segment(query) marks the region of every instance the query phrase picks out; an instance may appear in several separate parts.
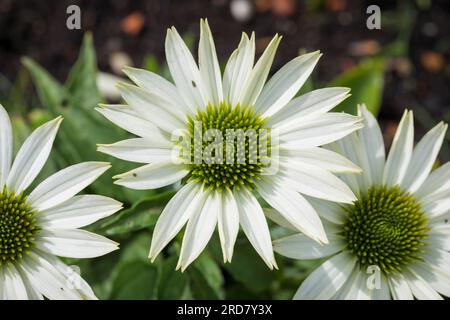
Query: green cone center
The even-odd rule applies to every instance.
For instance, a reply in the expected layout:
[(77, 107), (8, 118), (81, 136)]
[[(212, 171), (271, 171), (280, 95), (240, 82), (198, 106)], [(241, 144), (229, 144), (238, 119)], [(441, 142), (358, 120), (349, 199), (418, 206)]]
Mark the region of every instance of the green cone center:
[(420, 255), (423, 251), (427, 234), (427, 228), (428, 220), (419, 203), (413, 196), (397, 187), (391, 188), (371, 188), (366, 195), (352, 205), (348, 210), (348, 215), (344, 227), (344, 232), (347, 242), (347, 247), (358, 259), (361, 268), (365, 269), (371, 265), (376, 265), (386, 274), (400, 271), (406, 266), (420, 259)]
[(184, 145), (184, 153), (188, 154), (190, 171), (188, 181), (194, 180), (203, 184), (208, 188), (215, 190), (231, 189), (244, 187), (253, 188), (256, 180), (260, 178), (262, 168), (266, 165), (270, 155), (270, 138), (269, 129), (265, 127), (266, 119), (256, 114), (252, 107), (242, 107), (238, 105), (234, 107), (226, 103), (218, 105), (209, 105), (203, 110), (199, 110), (194, 117), (188, 117), (189, 146)]
[(26, 254), (33, 245), (35, 238), (39, 231), (39, 228), (36, 224), (35, 211), (31, 210), (29, 206), (26, 202), (26, 198), (22, 195), (17, 196), (13, 194), (8, 194), (5, 187), (0, 194), (0, 266), (12, 262), (19, 260)]

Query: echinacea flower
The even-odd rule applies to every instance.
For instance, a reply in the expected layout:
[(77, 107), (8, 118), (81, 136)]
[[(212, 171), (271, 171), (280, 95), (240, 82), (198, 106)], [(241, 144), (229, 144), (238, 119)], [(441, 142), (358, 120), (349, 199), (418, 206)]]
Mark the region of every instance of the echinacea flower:
[(81, 258), (89, 258), (104, 255), (118, 248), (118, 244), (101, 236), (80, 229), (121, 209), (121, 203), (106, 197), (94, 195), (75, 195), (90, 184), (111, 166), (107, 163), (95, 162), (87, 162), (71, 166), (58, 172), (44, 180), (31, 193), (27, 190), (41, 170), (49, 155), (62, 118), (60, 117), (46, 123), (38, 128), (26, 139), (12, 163), (13, 151), (12, 127), (7, 113), (0, 104), (0, 300), (13, 299), (97, 299), (89, 286), (73, 268), (64, 264), (58, 257)]
[[(149, 257), (153, 260), (186, 224), (178, 267), (184, 270), (205, 248), (217, 224), (225, 263), (231, 261), (235, 242), (240, 226), (257, 252), (271, 269), (276, 266), (267, 221), (255, 194), (259, 195), (299, 230), (320, 243), (328, 243), (320, 218), (301, 194), (350, 204), (355, 198), (350, 189), (331, 172), (359, 172), (359, 168), (337, 153), (320, 148), (321, 145), (335, 141), (360, 128), (362, 118), (342, 113), (328, 112), (348, 96), (349, 88), (318, 89), (299, 97), (293, 98), (309, 76), (322, 54), (315, 52), (300, 56), (285, 65), (265, 84), (281, 36), (275, 35), (255, 65), (255, 37), (243, 34), (238, 47), (230, 56), (222, 77), (211, 32), (207, 22), (202, 19), (200, 29), (199, 66), (173, 26), (168, 30), (165, 44), (167, 61), (174, 84), (153, 73), (128, 67), (124, 71), (136, 85), (119, 84), (118, 87), (127, 105), (103, 105), (98, 110), (111, 121), (139, 137), (108, 145), (99, 145), (100, 151), (125, 160), (147, 164), (117, 177), (116, 184), (135, 189), (154, 189), (182, 181), (182, 187), (165, 207), (155, 227)], [(231, 135), (238, 132), (252, 133), (240, 140)], [(205, 143), (211, 137), (217, 139), (213, 145)]]
[(303, 299), (442, 299), (441, 295), (450, 296), (450, 226), (448, 222), (450, 215), (450, 162), (431, 172), (444, 139), (447, 125), (441, 122), (430, 130), (414, 148), (413, 111), (405, 111), (396, 133), (387, 160), (381, 130), (375, 118), (364, 106), (359, 106), (358, 111), (365, 121), (365, 128), (335, 143), (330, 147), (341, 152), (363, 169), (363, 174), (343, 177), (358, 198), (352, 205), (318, 201), (313, 204), (324, 219), (329, 241), (328, 245), (318, 245), (299, 233), (274, 242), (275, 251), (290, 258), (303, 259), (328, 258), (325, 262), (308, 276), (298, 290), (294, 298)]

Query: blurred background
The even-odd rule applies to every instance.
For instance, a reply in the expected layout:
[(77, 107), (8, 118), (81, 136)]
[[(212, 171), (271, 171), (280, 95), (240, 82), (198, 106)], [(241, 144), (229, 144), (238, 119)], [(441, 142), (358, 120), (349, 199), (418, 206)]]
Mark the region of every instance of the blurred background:
[[(256, 50), (259, 55), (276, 32), (284, 36), (274, 62), (272, 73), (300, 53), (321, 50), (324, 54), (310, 80), (302, 91), (333, 85), (352, 87), (352, 96), (340, 106), (340, 110), (354, 112), (357, 103), (366, 103), (372, 112), (377, 115), (384, 130), (387, 145), (391, 141), (405, 107), (414, 110), (416, 125), (416, 141), (428, 130), (440, 121), (450, 122), (450, 68), (448, 64), (450, 53), (450, 7), (447, 0), (364, 1), (344, 0), (162, 0), (144, 1), (120, 0), (90, 1), (64, 1), (0, 0), (0, 101), (13, 116), (17, 146), (35, 126), (61, 113), (66, 119), (47, 167), (47, 173), (76, 162), (99, 159), (113, 162), (113, 171), (95, 184), (90, 191), (113, 196), (125, 203), (127, 209), (112, 219), (94, 226), (95, 230), (121, 242), (123, 251), (91, 262), (73, 261), (82, 266), (83, 275), (89, 279), (101, 298), (290, 298), (302, 279), (317, 262), (296, 262), (280, 260), (280, 271), (270, 273), (242, 237), (232, 265), (221, 264), (217, 243), (212, 243), (198, 262), (183, 275), (174, 271), (178, 246), (177, 240), (156, 264), (150, 266), (146, 258), (152, 227), (161, 209), (173, 193), (173, 189), (143, 192), (124, 190), (111, 184), (111, 175), (133, 168), (129, 164), (100, 155), (95, 150), (95, 143), (111, 143), (125, 137), (126, 133), (104, 121), (93, 109), (100, 102), (116, 100), (113, 84), (125, 65), (145, 68), (169, 77), (165, 63), (164, 44), (166, 29), (174, 24), (195, 54), (199, 35), (199, 19), (206, 17), (212, 29), (220, 62), (223, 67), (238, 43), (241, 31), (256, 31)], [(370, 30), (366, 27), (367, 7), (375, 3), (381, 7), (381, 30)], [(67, 30), (67, 6), (77, 4), (81, 10), (81, 30)], [(440, 158), (441, 162), (450, 160), (450, 132), (447, 136)]]

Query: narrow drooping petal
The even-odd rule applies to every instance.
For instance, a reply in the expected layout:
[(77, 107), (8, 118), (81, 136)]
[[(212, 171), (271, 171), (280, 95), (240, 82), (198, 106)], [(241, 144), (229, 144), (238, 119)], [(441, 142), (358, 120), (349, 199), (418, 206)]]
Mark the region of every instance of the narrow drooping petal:
[(276, 35), (271, 41), (262, 55), (250, 73), (243, 89), (242, 94), (240, 99), (241, 105), (246, 106), (250, 106), (254, 104), (258, 97), (265, 83), (271, 67), (276, 51), (281, 40), (280, 36)]
[(218, 215), (217, 207), (221, 206), (221, 199), (218, 192), (207, 192), (205, 201), (202, 208), (196, 212), (190, 217), (186, 227), (177, 268), (181, 268), (182, 272), (197, 258), (204, 249), (209, 241), (213, 233), (217, 223)]
[(334, 224), (340, 225), (344, 224), (346, 219), (346, 215), (345, 206), (349, 205), (343, 205), (330, 201), (326, 201), (308, 196), (305, 196), (306, 200), (315, 208), (320, 217)]
[(284, 179), (288, 180), (295, 189), (297, 191), (309, 196), (331, 201), (342, 203), (352, 203), (356, 198), (355, 196), (348, 186), (328, 171), (322, 169), (311, 165), (289, 162), (285, 162), (280, 172)]
[(249, 41), (247, 34), (243, 33), (238, 47), (230, 57), (226, 65), (223, 80), (223, 85), (224, 99), (234, 106), (239, 103), (242, 91), (245, 85), (253, 67), (255, 52), (255, 44), (254, 33)]
[(286, 183), (286, 181), (278, 180), (268, 182), (268, 181), (263, 180), (258, 183), (258, 193), (275, 209), (291, 224), (297, 228), (297, 230), (312, 238), (314, 240), (320, 243), (328, 243), (328, 240), (319, 217), (313, 207), (293, 188)]
[(437, 293), (435, 289), (432, 288), (430, 284), (414, 271), (410, 269), (405, 275), (407, 281), (414, 297), (419, 300), (441, 300), (444, 298)]
[(56, 269), (54, 265), (37, 254), (31, 253), (24, 262), (22, 269), (29, 280), (43, 295), (49, 299), (58, 300), (77, 300), (81, 299), (77, 291), (70, 287), (70, 280), (67, 278)]
[(174, 183), (179, 181), (189, 173), (189, 171), (183, 164), (174, 164), (171, 162), (165, 162), (161, 163), (152, 163), (119, 175), (113, 178), (119, 179), (113, 183), (120, 185), (139, 190), (160, 188)]
[(354, 269), (357, 260), (344, 251), (334, 256), (325, 262), (319, 267), (316, 269), (305, 279), (295, 295), (294, 299), (304, 300), (313, 299), (323, 300), (331, 298), (343, 285)]
[(172, 83), (155, 73), (142, 69), (126, 67), (123, 71), (132, 81), (142, 88), (149, 92), (166, 106), (171, 108), (171, 109), (177, 116), (182, 117), (192, 112), (180, 96), (176, 87)]
[(296, 150), (325, 145), (340, 139), (353, 132), (363, 127), (361, 122), (361, 118), (342, 113), (328, 113), (323, 115), (319, 115), (299, 121), (295, 124), (279, 128), (280, 132), (280, 147), (291, 150)]
[(385, 161), (385, 149), (383, 137), (381, 130), (376, 119), (367, 109), (364, 104), (358, 107), (358, 115), (364, 118), (364, 127), (358, 131), (361, 151), (358, 155), (360, 160), (359, 163), (363, 169), (362, 180), (365, 182), (366, 190), (371, 186), (381, 186)]
[(204, 85), (206, 98), (207, 98), (209, 102), (217, 105), (223, 100), (222, 83), (222, 78), (213, 38), (207, 20), (201, 20), (200, 25), (199, 57), (199, 69)]
[(98, 145), (98, 151), (102, 152), (117, 158), (133, 162), (141, 163), (170, 162), (175, 148), (172, 143), (166, 140), (153, 141), (145, 138), (134, 138), (125, 140), (112, 144), (105, 145), (107, 144)]
[(325, 88), (312, 91), (295, 98), (273, 115), (268, 121), (269, 124), (276, 128), (285, 126), (285, 125), (294, 123), (307, 117), (320, 114), (324, 114), (332, 109), (349, 96), (350, 88), (334, 87), (336, 88)]
[(26, 288), (24, 283), (20, 275), (20, 274), (14, 266), (14, 265), (10, 264), (10, 265), (3, 267), (0, 271), (0, 277), (1, 283), (0, 287), (1, 291), (0, 292), (0, 296), (1, 300), (26, 300), (28, 297)]
[(100, 162), (87, 162), (75, 165), (66, 168), (52, 175), (37, 186), (29, 196), (28, 200), (32, 207), (37, 210), (44, 210), (55, 206), (69, 199), (92, 183), (94, 181), (107, 170), (112, 166), (108, 163)]
[(25, 190), (33, 181), (39, 173), (47, 160), (50, 152), (57, 132), (63, 118), (59, 117), (36, 129), (25, 141), (19, 151), (15, 159), (8, 177), (7, 184), (7, 188), (12, 191), (14, 191), (18, 194)]
[(445, 271), (440, 269), (435, 266), (426, 264), (421, 262), (411, 268), (418, 274), (435, 290), (439, 293), (445, 296), (450, 296), (450, 283), (449, 279), (450, 277), (450, 273), (445, 272)]
[(272, 248), (271, 239), (268, 226), (261, 207), (255, 197), (247, 190), (242, 190), (242, 192), (236, 192), (235, 196), (239, 209), (239, 218), (243, 230), (250, 242), (261, 257), (270, 269), (277, 268)]
[(441, 198), (450, 192), (450, 162), (448, 162), (443, 165), (432, 172), (431, 173), (420, 187), (420, 188), (413, 194), (424, 202), (429, 202), (434, 200), (438, 198)]
[(11, 165), (13, 150), (13, 140), (11, 123), (8, 115), (6, 111), (0, 103), (0, 187), (1, 189), (8, 177)]
[(203, 191), (201, 186), (191, 182), (181, 188), (165, 207), (158, 220), (154, 230), (150, 249), (149, 258), (154, 261), (163, 248), (170, 242), (192, 216), (202, 208), (206, 195)]
[(230, 189), (228, 189), (221, 193), (221, 203), (218, 207), (218, 226), (219, 236), (221, 243), (222, 250), (224, 262), (231, 262), (232, 256), (233, 256), (234, 246), (238, 234), (239, 228), (239, 209), (233, 194)]
[(48, 228), (61, 229), (70, 229), (81, 228), (109, 216), (118, 211), (122, 208), (122, 204), (115, 200), (107, 197), (96, 195), (83, 195), (79, 196), (76, 196), (56, 206), (39, 212), (38, 217), (39, 220), (42, 225)]
[(441, 122), (427, 133), (415, 147), (404, 178), (401, 184), (402, 188), (411, 192), (415, 192), (422, 184), (425, 181), (429, 174), (440, 150), (447, 130), (447, 125)]
[(414, 298), (408, 283), (402, 274), (398, 274), (389, 278), (389, 283), (390, 289), (393, 299), (398, 300), (413, 300)]
[(273, 75), (264, 87), (261, 93), (255, 103), (254, 107), (255, 111), (269, 117), (273, 115), (286, 105), (293, 98), (309, 77), (318, 61), (321, 55), (318, 51), (311, 53), (302, 55), (294, 59), (289, 62)]
[(405, 112), (401, 120), (393, 141), (385, 166), (383, 178), (383, 183), (389, 186), (393, 186), (401, 183), (405, 175), (412, 155), (414, 138), (414, 132), (413, 115), (411, 111), (405, 111)]
[(41, 231), (38, 236), (39, 248), (51, 254), (58, 256), (72, 258), (91, 258), (104, 255), (118, 249), (118, 243), (117, 243), (106, 238), (84, 230), (76, 229), (46, 229)]
[(273, 242), (275, 252), (287, 257), (294, 259), (306, 260), (311, 259), (318, 259), (330, 256), (342, 250), (347, 245), (341, 236), (333, 235), (328, 235), (329, 244), (320, 244), (314, 241), (310, 238), (301, 234), (296, 234), (294, 235), (279, 239)]
[(165, 44), (165, 48), (167, 63), (174, 81), (181, 95), (191, 110), (204, 107), (207, 101), (206, 101), (204, 93), (204, 85), (198, 67), (189, 50), (174, 27), (168, 29)]
[(323, 148), (317, 147), (312, 147), (307, 149), (293, 150), (280, 150), (281, 157), (285, 157), (292, 160), (292, 161), (304, 163), (310, 165), (318, 166), (320, 168), (332, 172), (360, 173), (362, 170), (355, 164), (343, 156), (337, 153)]
[(99, 112), (109, 120), (118, 126), (131, 133), (137, 136), (158, 141), (168, 140), (162, 133), (154, 124), (140, 116), (130, 107), (127, 105), (100, 105), (100, 108), (95, 108)]
[(134, 111), (144, 116), (144, 118), (150, 122), (155, 126), (165, 131), (170, 134), (184, 126), (183, 120), (184, 118), (182, 113), (181, 113), (169, 103), (162, 98), (160, 98), (141, 88), (136, 86), (121, 83), (118, 88), (123, 98)]
[(359, 270), (355, 270), (339, 291), (331, 298), (334, 300), (368, 300), (372, 298), (372, 290), (369, 289), (367, 285), (367, 274)]

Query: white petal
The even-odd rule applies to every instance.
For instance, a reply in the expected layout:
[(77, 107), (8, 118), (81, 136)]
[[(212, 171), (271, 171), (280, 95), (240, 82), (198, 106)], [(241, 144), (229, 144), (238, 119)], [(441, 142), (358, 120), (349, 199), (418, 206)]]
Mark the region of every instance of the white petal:
[(388, 279), (390, 289), (393, 299), (398, 300), (413, 300), (414, 298), (410, 288), (407, 281), (406, 280), (401, 274), (398, 274), (394, 276), (390, 276)]
[(86, 162), (68, 167), (54, 174), (45, 180), (36, 187), (29, 196), (27, 200), (31, 205), (32, 208), (39, 211), (47, 209), (57, 205), (69, 199), (92, 183), (94, 181), (107, 170), (112, 166), (108, 163), (102, 162)]
[(407, 280), (413, 294), (416, 299), (421, 300), (442, 300), (442, 296), (439, 295), (436, 290), (432, 288), (430, 284), (414, 271), (410, 269), (405, 275), (406, 280)]
[(10, 120), (8, 115), (6, 111), (0, 103), (0, 188), (2, 188), (8, 177), (11, 165), (13, 150), (13, 141), (12, 128)]
[(17, 271), (19, 272), (26, 289), (28, 300), (44, 300), (44, 297), (38, 289), (32, 283), (28, 278), (23, 270), (23, 268), (19, 266), (16, 267)]
[(278, 211), (279, 211), (282, 216), (299, 231), (303, 233), (307, 236), (320, 243), (328, 243), (327, 238), (320, 219), (317, 213), (311, 205), (303, 197), (284, 181), (272, 177), (271, 181), (264, 180), (257, 182), (257, 190), (267, 203)]
[(281, 40), (281, 36), (275, 35), (254, 67), (250, 73), (243, 89), (240, 100), (240, 104), (243, 106), (252, 106), (257, 99), (263, 87), (268, 75), (278, 46)]
[(138, 136), (143, 137), (157, 141), (163, 141), (167, 139), (158, 128), (149, 121), (138, 115), (130, 106), (126, 105), (100, 105), (100, 108), (95, 108), (99, 112), (109, 120), (118, 126), (131, 133)]
[(149, 164), (116, 176), (113, 178), (118, 179), (113, 183), (133, 189), (139, 190), (154, 189), (163, 187), (179, 181), (189, 173), (189, 171), (184, 165), (174, 164), (171, 162), (166, 162), (162, 163), (155, 163)]
[(294, 186), (296, 191), (307, 195), (313, 197), (341, 203), (352, 203), (357, 199), (348, 186), (334, 175), (327, 171), (314, 166), (290, 161), (288, 162), (285, 161), (279, 174), (289, 181)]
[(356, 259), (344, 251), (332, 257), (315, 270), (305, 279), (295, 295), (293, 299), (302, 300), (307, 300), (312, 299), (323, 300), (330, 299), (344, 284), (350, 276), (356, 263)]
[(367, 283), (367, 275), (362, 271), (355, 268), (351, 275), (339, 291), (333, 296), (332, 300), (370, 300), (372, 297), (372, 291), (368, 288)]
[[(449, 250), (445, 248), (434, 248), (429, 250), (428, 250), (426, 254), (424, 254), (427, 265), (444, 273), (448, 276), (450, 275), (450, 252), (444, 250)], [(433, 236), (433, 235), (429, 237), (430, 238), (434, 237)], [(448, 240), (448, 235), (447, 238)]]
[(207, 194), (206, 199), (201, 210), (196, 212), (189, 218), (183, 239), (180, 255), (177, 267), (178, 270), (180, 267), (182, 272), (197, 258), (204, 249), (209, 241), (213, 233), (217, 223), (219, 208), (221, 208), (221, 199), (218, 192), (212, 192)]
[(8, 189), (18, 194), (25, 190), (34, 180), (44, 165), (49, 155), (57, 132), (63, 118), (59, 117), (51, 121), (50, 121), (36, 129), (24, 142), (17, 155), (12, 166), (7, 182)]
[(39, 292), (49, 299), (56, 300), (78, 300), (82, 298), (75, 289), (71, 288), (69, 279), (59, 272), (53, 264), (52, 264), (44, 258), (33, 252), (31, 252), (24, 261), (21, 267), (23, 271), (33, 286), (39, 290)]
[(177, 88), (167, 80), (155, 73), (146, 70), (129, 67), (125, 67), (123, 72), (138, 85), (150, 93), (154, 97), (163, 101), (163, 105), (172, 106), (171, 111), (179, 117), (183, 117), (192, 112), (179, 95)]
[(445, 195), (450, 192), (450, 163), (449, 161), (432, 172), (431, 173), (420, 187), (414, 194), (417, 197), (423, 202), (429, 202), (441, 198)]
[(418, 274), (435, 290), (439, 293), (445, 296), (450, 297), (450, 274), (446, 273), (438, 268), (432, 265), (426, 264), (422, 262), (412, 266), (412, 269)]
[(311, 74), (318, 61), (321, 56), (320, 51), (315, 52), (302, 55), (290, 61), (274, 74), (264, 87), (254, 106), (256, 112), (268, 117), (272, 116), (287, 104), (297, 93)]
[(101, 256), (118, 249), (118, 243), (96, 234), (84, 230), (76, 229), (45, 229), (40, 231), (40, 233), (37, 237), (38, 245), (39, 248), (51, 254), (58, 256), (72, 258), (91, 258)]
[(274, 241), (273, 243), (275, 252), (292, 259), (307, 260), (324, 258), (332, 255), (342, 250), (346, 245), (341, 236), (335, 235), (328, 235), (329, 244), (320, 244), (301, 234), (296, 234)]
[(82, 299), (89, 300), (96, 300), (98, 299), (92, 289), (86, 281), (82, 278), (80, 274), (70, 266), (65, 264), (58, 258), (54, 256), (47, 254), (44, 252), (39, 252), (39, 254), (59, 271), (69, 282), (69, 289), (75, 289), (78, 293)]
[(204, 85), (201, 78), (200, 72), (189, 50), (174, 27), (168, 29), (166, 39), (165, 46), (166, 58), (169, 69), (173, 79), (181, 95), (191, 110), (196, 110), (199, 108), (203, 108), (206, 104), (204, 93)]
[(335, 224), (340, 225), (344, 224), (346, 217), (346, 211), (344, 205), (339, 204), (334, 202), (323, 200), (307, 196), (304, 198), (313, 206), (320, 217), (325, 219)]
[(243, 33), (237, 49), (231, 55), (226, 65), (223, 80), (223, 85), (224, 99), (234, 106), (239, 103), (242, 91), (252, 69), (255, 55), (255, 41), (253, 32), (250, 41), (247, 35)]
[(1, 300), (24, 300), (28, 299), (28, 297), (25, 285), (20, 274), (12, 264), (6, 266), (2, 266), (0, 273), (0, 278), (1, 282), (0, 287), (1, 288), (0, 295)]
[(114, 199), (97, 195), (83, 195), (79, 196), (76, 196), (64, 202), (57, 206), (39, 212), (38, 215), (39, 223), (47, 228), (64, 229), (73, 229), (87, 226), (99, 220), (109, 216), (118, 211), (122, 208), (122, 204)]
[(412, 154), (414, 138), (414, 130), (413, 115), (412, 111), (405, 111), (396, 133), (386, 162), (383, 177), (383, 183), (390, 187), (401, 183), (406, 173)]
[(171, 105), (166, 101), (162, 100), (162, 99), (151, 95), (151, 93), (139, 87), (123, 83), (118, 84), (119, 91), (124, 99), (133, 110), (157, 127), (169, 133), (173, 133), (175, 131), (184, 127), (184, 118), (179, 110), (177, 112), (176, 107)]
[(222, 83), (221, 74), (213, 38), (209, 26), (208, 21), (201, 19), (200, 24), (199, 60), (199, 68), (202, 79), (205, 86), (205, 90), (207, 94), (208, 102), (217, 105), (223, 100)]
[(112, 156), (123, 160), (141, 163), (166, 162), (171, 161), (174, 150), (174, 145), (165, 140), (160, 140), (159, 143), (145, 138), (134, 138), (125, 140), (112, 144), (103, 144), (99, 145), (97, 150)]
[(353, 116), (343, 113), (326, 113), (326, 114), (309, 117), (288, 126), (280, 127), (280, 146), (287, 149), (298, 150), (327, 144), (340, 139), (353, 132), (363, 127), (360, 117)]
[(381, 185), (385, 161), (385, 149), (382, 132), (375, 117), (368, 111), (365, 105), (360, 105), (358, 108), (358, 115), (363, 117), (364, 121), (364, 127), (358, 131), (360, 145), (361, 151), (358, 155), (360, 160), (359, 162), (364, 172), (362, 177), (365, 181), (365, 187), (369, 187), (373, 185), (377, 186)]
[(307, 117), (320, 114), (323, 114), (329, 111), (349, 96), (350, 88), (335, 87), (333, 88), (325, 88), (312, 91), (293, 99), (289, 103), (268, 119), (268, 124), (273, 127), (282, 127), (287, 124), (294, 123)]
[(264, 213), (260, 205), (254, 196), (249, 191), (243, 188), (236, 192), (235, 191), (235, 196), (239, 209), (239, 217), (242, 228), (247, 237), (252, 245), (271, 270), (277, 267), (273, 252), (270, 233)]
[(443, 142), (448, 125), (441, 122), (427, 133), (416, 146), (414, 150), (407, 170), (404, 178), (400, 186), (410, 192), (415, 192), (427, 178), (435, 162)]
[(360, 168), (348, 159), (337, 153), (323, 148), (317, 147), (310, 147), (312, 148), (297, 150), (280, 150), (281, 156), (293, 159), (294, 160), (303, 163), (316, 166), (322, 169), (333, 172), (344, 172), (361, 173), (361, 168)]
[(226, 189), (226, 190), (222, 192), (221, 198), (221, 204), (220, 209), (218, 213), (218, 224), (219, 238), (220, 238), (223, 255), (224, 262), (231, 262), (233, 254), (234, 249), (234, 245), (238, 234), (239, 228), (239, 209), (233, 194), (230, 189)]
[(206, 197), (206, 193), (202, 190), (202, 186), (192, 182), (181, 188), (169, 202), (164, 209), (160, 216), (154, 229), (149, 256), (152, 262), (156, 259), (156, 257), (167, 244), (175, 237), (191, 216), (201, 209)]
[(382, 272), (380, 275), (380, 288), (376, 288), (372, 289), (372, 299), (375, 300), (389, 300), (391, 299), (389, 287), (388, 282), (386, 277)]

